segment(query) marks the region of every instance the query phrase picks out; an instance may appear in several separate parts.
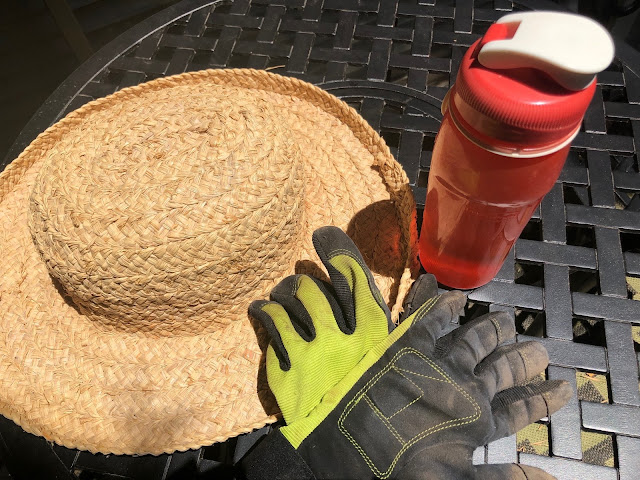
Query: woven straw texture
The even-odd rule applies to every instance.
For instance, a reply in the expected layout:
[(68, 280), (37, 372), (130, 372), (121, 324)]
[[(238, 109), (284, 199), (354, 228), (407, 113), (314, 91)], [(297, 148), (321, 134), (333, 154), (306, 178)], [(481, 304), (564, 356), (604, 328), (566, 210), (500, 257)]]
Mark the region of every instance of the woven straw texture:
[(320, 89), (302, 81), (253, 70), (208, 70), (155, 80), (87, 104), (44, 132), (0, 175), (0, 383), (0, 413), (33, 433), (70, 448), (117, 454), (158, 454), (208, 445), (274, 422), (278, 410), (265, 382), (262, 352), (265, 337), (246, 315), (249, 302), (266, 297), (273, 286), (286, 275), (298, 272), (324, 275), (311, 245), (311, 232), (320, 226), (334, 224), (344, 229), (358, 244), (396, 318), (415, 269), (415, 208), (406, 176), (381, 139), (353, 109)]

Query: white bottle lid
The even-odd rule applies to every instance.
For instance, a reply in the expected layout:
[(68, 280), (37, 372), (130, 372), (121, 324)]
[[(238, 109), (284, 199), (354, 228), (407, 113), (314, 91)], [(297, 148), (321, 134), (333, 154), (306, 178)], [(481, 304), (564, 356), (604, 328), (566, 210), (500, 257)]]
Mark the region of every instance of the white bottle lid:
[(561, 85), (570, 90), (583, 90), (595, 79), (595, 74), (607, 68), (614, 56), (614, 45), (611, 36), (604, 27), (592, 19), (576, 14), (544, 11), (507, 14), (495, 23), (511, 24), (517, 27), (512, 38), (491, 41), (483, 45), (478, 55), (478, 60), (483, 66), (493, 69), (506, 69), (526, 67), (537, 69), (545, 72)]

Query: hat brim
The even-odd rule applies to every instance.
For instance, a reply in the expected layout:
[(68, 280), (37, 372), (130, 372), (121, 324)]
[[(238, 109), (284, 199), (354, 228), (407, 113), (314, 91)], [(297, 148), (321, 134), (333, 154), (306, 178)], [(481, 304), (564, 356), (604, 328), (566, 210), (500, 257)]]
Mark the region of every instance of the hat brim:
[(310, 272), (323, 275), (311, 242), (311, 233), (320, 226), (335, 225), (346, 231), (355, 241), (372, 270), (383, 295), (397, 318), (415, 266), (415, 210), (412, 193), (402, 167), (394, 160), (383, 140), (352, 108), (323, 90), (298, 80), (253, 70), (208, 70), (164, 78), (124, 90), (81, 107), (40, 135), (0, 176), (0, 324), (0, 413), (29, 431), (66, 447), (113, 454), (158, 454), (207, 446), (276, 421), (277, 407), (259, 370), (262, 356), (260, 330), (252, 324), (246, 312), (251, 300), (267, 297), (276, 280), (244, 300), (229, 323), (212, 332), (195, 335), (157, 336), (111, 329), (82, 315), (51, 277), (32, 239), (28, 223), (30, 193), (49, 149), (79, 120), (117, 106), (121, 109), (130, 95), (142, 96), (158, 89), (186, 87), (195, 83), (255, 90), (266, 99), (285, 105), (296, 118), (290, 134), (312, 147), (302, 152), (307, 173), (303, 241), (294, 259), (286, 258), (288, 273)]

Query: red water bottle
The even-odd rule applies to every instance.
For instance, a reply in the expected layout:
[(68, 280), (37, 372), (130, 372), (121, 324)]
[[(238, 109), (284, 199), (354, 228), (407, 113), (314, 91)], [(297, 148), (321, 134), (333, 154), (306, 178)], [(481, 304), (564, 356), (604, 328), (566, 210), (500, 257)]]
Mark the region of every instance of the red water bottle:
[(596, 87), (595, 74), (607, 67), (613, 58), (614, 48), (609, 33), (596, 22), (580, 15), (549, 12), (527, 12), (507, 15), (490, 27), (485, 36), (469, 48), (461, 62), (456, 82), (443, 101), (444, 117), (434, 145), (419, 245), (420, 259), (426, 271), (435, 274), (440, 283), (459, 289), (475, 288), (488, 282), (496, 275), (509, 251), (545, 194), (550, 190), (560, 174), (572, 141), (577, 134)]

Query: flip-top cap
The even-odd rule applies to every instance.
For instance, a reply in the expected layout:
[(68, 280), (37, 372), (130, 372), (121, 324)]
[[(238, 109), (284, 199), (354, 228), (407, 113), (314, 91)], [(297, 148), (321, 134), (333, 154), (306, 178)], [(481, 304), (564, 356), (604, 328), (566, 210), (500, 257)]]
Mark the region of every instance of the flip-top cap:
[(559, 84), (567, 89), (577, 91), (586, 88), (594, 79), (596, 74), (608, 67), (614, 57), (614, 47), (611, 37), (605, 28), (592, 19), (574, 14), (550, 12), (528, 12), (506, 15), (490, 28), (514, 32), (509, 38), (484, 41), (478, 55), (478, 60), (484, 67), (496, 69), (532, 68), (545, 72)]
[(451, 100), (451, 107), (464, 128), (483, 143), (511, 149), (538, 151), (566, 144), (577, 131), (595, 90), (595, 75), (606, 68), (613, 59), (614, 47), (610, 34), (595, 21), (579, 15), (553, 12), (526, 12), (507, 15), (491, 26), (483, 38), (474, 44), (463, 57)]

